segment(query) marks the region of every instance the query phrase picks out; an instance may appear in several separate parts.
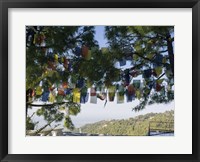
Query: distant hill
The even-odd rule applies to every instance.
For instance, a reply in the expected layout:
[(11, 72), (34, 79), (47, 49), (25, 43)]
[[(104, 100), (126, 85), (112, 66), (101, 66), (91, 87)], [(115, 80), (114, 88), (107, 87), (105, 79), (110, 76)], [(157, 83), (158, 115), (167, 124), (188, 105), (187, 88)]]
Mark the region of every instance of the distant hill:
[[(174, 122), (174, 112), (172, 109), (171, 111), (167, 111), (163, 113), (149, 113), (144, 115), (140, 115), (136, 117), (127, 119), (126, 120), (122, 119), (123, 120), (118, 120), (102, 121), (91, 124), (87, 124), (81, 127), (81, 131), (84, 133), (96, 134), (113, 135), (140, 136), (144, 136), (148, 134), (149, 121), (168, 122)], [(159, 129), (165, 126), (161, 125), (154, 125), (154, 127), (159, 127)]]

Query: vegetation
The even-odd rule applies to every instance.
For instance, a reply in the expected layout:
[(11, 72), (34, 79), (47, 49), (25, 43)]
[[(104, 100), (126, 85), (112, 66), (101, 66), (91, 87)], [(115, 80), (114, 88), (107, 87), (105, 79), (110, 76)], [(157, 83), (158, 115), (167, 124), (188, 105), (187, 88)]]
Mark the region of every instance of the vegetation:
[[(81, 131), (84, 133), (95, 134), (114, 135), (136, 136), (145, 136), (148, 134), (149, 126), (149, 122), (152, 121), (160, 123), (158, 122), (172, 122), (172, 124), (170, 127), (171, 130), (175, 129), (172, 127), (174, 122), (174, 112), (172, 109), (171, 111), (167, 111), (164, 113), (151, 113), (144, 115), (140, 115), (134, 118), (131, 118), (124, 120), (125, 119), (119, 120), (101, 121), (96, 123), (90, 124), (84, 125), (86, 126), (81, 127)], [(152, 126), (155, 128), (160, 129), (166, 129), (166, 125), (164, 124), (157, 124)]]
[[(174, 27), (170, 26), (106, 26), (105, 29), (107, 38), (109, 42), (110, 47), (114, 54), (113, 58), (118, 60), (127, 59), (133, 60), (133, 67), (127, 70), (129, 74), (131, 72), (133, 77), (136, 77), (141, 74), (143, 75), (144, 83), (145, 85), (142, 90), (142, 98), (140, 104), (135, 107), (134, 110), (137, 111), (144, 109), (146, 105), (150, 104), (159, 103), (168, 103), (174, 99), (174, 91), (171, 89), (174, 84), (174, 53), (173, 48), (174, 36), (173, 38), (174, 31)], [(154, 93), (151, 93), (153, 89)], [(166, 84), (166, 86), (163, 85)]]
[[(81, 106), (79, 102), (79, 96), (75, 99), (73, 95), (84, 88), (89, 88), (93, 85), (98, 86), (104, 86), (110, 88), (118, 82), (124, 86), (124, 89), (128, 87), (131, 79), (141, 76), (144, 81), (144, 85), (141, 89), (137, 87), (131, 87), (132, 92), (135, 92), (136, 96), (140, 101), (140, 104), (133, 109), (139, 111), (145, 108), (147, 104), (162, 103), (166, 103), (171, 102), (174, 98), (174, 93), (173, 89), (174, 81), (174, 60), (173, 43), (174, 39), (173, 35), (174, 29), (172, 26), (151, 27), (151, 26), (105, 26), (105, 36), (108, 40), (108, 48), (99, 48), (98, 42), (94, 38), (95, 30), (95, 26), (26, 26), (26, 103), (27, 129), (34, 129), (34, 124), (28, 114), (28, 110), (35, 106), (42, 107), (35, 113), (39, 116), (43, 116), (49, 126), (53, 122), (59, 122), (64, 119), (63, 125), (70, 129), (75, 129), (71, 119), (71, 115), (77, 115), (81, 110)], [(133, 67), (123, 70), (115, 67), (115, 63), (124, 60), (132, 61)], [(33, 104), (38, 100), (44, 102), (39, 105)], [(66, 109), (66, 114), (59, 110), (62, 108)], [(67, 87), (65, 92), (61, 87)], [(54, 88), (59, 91), (54, 93)], [(48, 105), (45, 100), (49, 101)], [(71, 91), (67, 91), (68, 87)]]
[[(53, 122), (59, 122), (65, 119), (63, 125), (70, 129), (74, 128), (73, 124), (70, 118), (71, 115), (77, 115), (80, 111), (80, 103), (74, 103), (73, 99), (71, 94), (67, 95), (63, 94), (61, 90), (56, 96), (53, 90), (57, 88), (64, 83), (68, 86), (68, 80), (71, 79), (71, 84), (75, 84), (78, 78), (80, 78), (79, 73), (79, 69), (77, 65), (81, 62), (80, 59), (84, 59), (79, 55), (75, 55), (78, 46), (87, 45), (87, 47), (98, 47), (97, 43), (94, 39), (94, 27), (90, 26), (75, 26), (71, 27), (57, 26), (27, 26), (26, 29), (26, 113), (27, 119), (26, 130), (33, 129), (35, 124), (28, 115), (28, 109), (30, 109), (34, 106), (41, 107), (37, 112), (36, 115), (43, 117), (47, 124), (44, 127), (44, 128), (48, 126)], [(34, 104), (34, 102), (39, 100), (44, 102), (42, 104)], [(61, 111), (59, 111), (64, 108), (67, 112), (66, 114)], [(51, 103), (45, 103), (46, 99)]]

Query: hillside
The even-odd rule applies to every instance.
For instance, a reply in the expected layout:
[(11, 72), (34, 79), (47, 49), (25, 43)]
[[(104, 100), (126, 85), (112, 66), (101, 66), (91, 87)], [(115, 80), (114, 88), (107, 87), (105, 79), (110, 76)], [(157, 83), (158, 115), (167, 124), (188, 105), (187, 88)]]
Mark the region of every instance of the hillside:
[[(114, 135), (142, 136), (147, 135), (149, 126), (149, 121), (169, 122), (174, 122), (174, 112), (172, 109), (171, 111), (167, 111), (163, 113), (149, 113), (144, 115), (140, 115), (134, 118), (133, 118), (118, 120), (102, 121), (91, 124), (87, 124), (82, 127), (81, 128), (82, 132), (85, 133), (97, 134)], [(153, 126), (155, 128), (163, 128), (167, 125), (163, 124), (158, 124)]]

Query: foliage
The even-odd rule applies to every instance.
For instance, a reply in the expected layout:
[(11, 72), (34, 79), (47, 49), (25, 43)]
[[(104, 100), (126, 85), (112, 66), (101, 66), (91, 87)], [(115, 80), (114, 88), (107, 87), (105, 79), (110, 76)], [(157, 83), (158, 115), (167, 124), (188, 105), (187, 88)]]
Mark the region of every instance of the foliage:
[[(149, 124), (150, 121), (165, 122), (170, 122), (174, 123), (174, 112), (172, 109), (171, 111), (167, 111), (163, 113), (151, 113), (143, 115), (140, 115), (134, 118), (130, 118), (126, 120), (122, 119), (123, 120), (119, 120), (101, 121), (96, 123), (90, 124), (86, 124), (85, 126), (81, 127), (82, 132), (85, 133), (96, 134), (115, 135), (135, 136), (145, 136), (148, 134)], [(162, 126), (156, 125), (153, 126), (156, 127), (160, 129), (165, 128), (165, 125), (160, 125)]]
[[(94, 27), (90, 26), (27, 26), (26, 29), (26, 79), (27, 101), (27, 105), (26, 109), (31, 108), (33, 103), (39, 99), (41, 99), (41, 95), (46, 91), (49, 91), (49, 88), (56, 84), (58, 85), (61, 81), (67, 82), (70, 77), (72, 80), (76, 80), (78, 72), (77, 66), (82, 58), (77, 56), (73, 54), (77, 46), (81, 46), (86, 45), (90, 48), (93, 47), (98, 47), (97, 43), (94, 39)], [(43, 104), (39, 110), (38, 108), (37, 115), (39, 116), (43, 116), (45, 121), (49, 122), (53, 120), (56, 122), (62, 121), (64, 118), (66, 119), (64, 125), (71, 129), (73, 125), (70, 118), (70, 115), (77, 115), (80, 111), (80, 105), (78, 104), (72, 103), (72, 97), (68, 96), (65, 97), (61, 96), (52, 96), (51, 98), (52, 104), (49, 105)], [(70, 68), (65, 66), (65, 70), (61, 70), (57, 67), (65, 65), (61, 60), (65, 58), (71, 61), (70, 62), (72, 67)], [(68, 117), (65, 117), (64, 113), (59, 112), (60, 107), (69, 108)], [(35, 90), (36, 94), (34, 97), (28, 92), (31, 90)], [(39, 86), (42, 80), (42, 87)], [(61, 104), (53, 104), (57, 102)], [(70, 123), (66, 124), (67, 120)], [(26, 129), (29, 129), (28, 125)]]
[(34, 128), (36, 123), (33, 123), (30, 117), (27, 117), (26, 122), (26, 130), (34, 130)]
[[(143, 97), (139, 105), (134, 108), (134, 110), (138, 111), (144, 108), (147, 104), (160, 103), (168, 103), (174, 99), (174, 92), (172, 88), (174, 84), (174, 55), (173, 46), (174, 36), (173, 38), (174, 31), (174, 27), (170, 26), (106, 26), (106, 36), (109, 41), (110, 49), (117, 55), (113, 55), (114, 59), (119, 60), (123, 58), (132, 60), (134, 65), (130, 70), (132, 70), (138, 73), (143, 75), (144, 83), (145, 85), (142, 91)], [(137, 77), (138, 75), (132, 76)]]

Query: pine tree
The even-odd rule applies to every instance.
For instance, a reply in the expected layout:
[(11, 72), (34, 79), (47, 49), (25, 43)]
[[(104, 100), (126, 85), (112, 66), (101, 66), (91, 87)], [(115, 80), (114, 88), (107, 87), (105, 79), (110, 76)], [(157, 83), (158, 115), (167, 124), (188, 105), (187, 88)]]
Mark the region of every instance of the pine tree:
[[(73, 102), (72, 96), (68, 95), (67, 102), (66, 101), (66, 97), (62, 93), (64, 92), (58, 90), (58, 94), (53, 94), (53, 89), (57, 88), (61, 85), (64, 86), (68, 86), (68, 81), (70, 78), (75, 85), (80, 77), (77, 72), (80, 71), (79, 66), (78, 66), (83, 58), (81, 55), (81, 50), (84, 45), (88, 48), (95, 47), (98, 49), (98, 45), (94, 38), (94, 27), (90, 26), (27, 26), (26, 29), (26, 103), (27, 125), (27, 130), (31, 128), (33, 129), (35, 123), (33, 123), (28, 115), (28, 109), (34, 106), (41, 107), (37, 112), (37, 116), (43, 116), (47, 123), (47, 124), (44, 128), (49, 125), (53, 122), (61, 122), (64, 118), (64, 126), (70, 129), (74, 128), (73, 124), (70, 118), (71, 115), (77, 115), (80, 111), (80, 104)], [(39, 105), (33, 104), (39, 97), (43, 102), (48, 100), (52, 103), (46, 104), (46, 103)], [(67, 115), (62, 112), (63, 109), (66, 109)]]
[(129, 71), (129, 74), (133, 77), (137, 77), (138, 75), (142, 75), (144, 80), (144, 86), (142, 92), (143, 96), (139, 105), (134, 108), (134, 110), (138, 111), (144, 108), (147, 104), (162, 103), (168, 103), (174, 99), (174, 91), (172, 87), (174, 86), (174, 52), (173, 48), (174, 38), (174, 26), (106, 26), (106, 36), (109, 41), (110, 48), (112, 52), (117, 55), (113, 55), (114, 59), (121, 61), (123, 57), (123, 59), (128, 60), (132, 60), (134, 66), (126, 70), (132, 71), (132, 75)]

